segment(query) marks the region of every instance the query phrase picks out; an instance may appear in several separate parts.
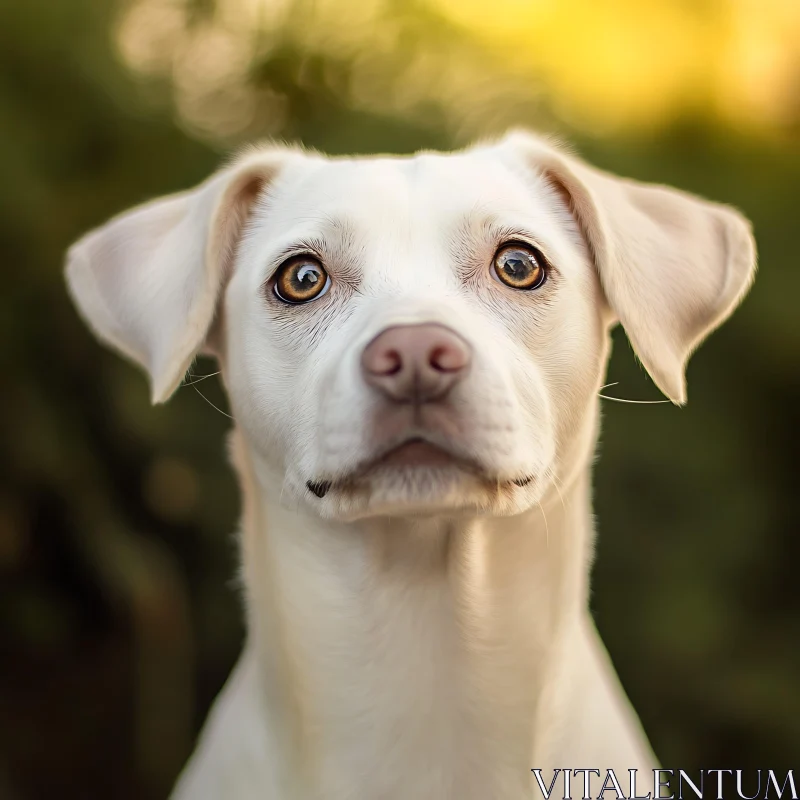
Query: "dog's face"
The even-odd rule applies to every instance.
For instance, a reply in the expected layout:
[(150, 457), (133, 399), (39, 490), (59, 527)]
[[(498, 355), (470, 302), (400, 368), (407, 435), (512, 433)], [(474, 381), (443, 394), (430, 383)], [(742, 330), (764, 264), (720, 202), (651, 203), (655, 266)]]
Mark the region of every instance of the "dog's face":
[(286, 488), (327, 514), (402, 513), (442, 508), (510, 512), (535, 503), (552, 474), (559, 449), (589, 409), (599, 380), (604, 327), (604, 306), (598, 280), (577, 227), (556, 191), (542, 178), (530, 180), (510, 160), (490, 152), (421, 156), (407, 159), (335, 160), (305, 158), (285, 167), (252, 210), (248, 231), (241, 242), (224, 302), (225, 374), (233, 410), (249, 441), (284, 477)]
[(500, 143), (454, 154), (423, 154), (410, 158), (333, 159), (282, 150), (256, 151), (194, 192), (147, 206), (90, 235), (71, 251), (70, 282), (79, 305), (100, 335), (148, 367), (157, 400), (167, 397), (204, 341), (219, 356), (234, 413), (267, 480), (281, 482), (283, 497), (333, 517), (444, 512), (509, 514), (535, 505), (590, 444), (610, 325), (621, 319), (641, 359), (663, 390), (679, 403), (683, 400), (683, 367), (690, 350), (733, 309), (751, 280), (755, 257), (746, 224), (734, 212), (663, 189), (622, 182), (595, 171), (528, 136), (515, 135)]

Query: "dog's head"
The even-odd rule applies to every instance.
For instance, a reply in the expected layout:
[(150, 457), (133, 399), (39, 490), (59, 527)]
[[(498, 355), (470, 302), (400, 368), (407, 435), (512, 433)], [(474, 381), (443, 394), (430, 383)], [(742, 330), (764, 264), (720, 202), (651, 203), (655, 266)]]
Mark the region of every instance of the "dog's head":
[(453, 511), (504, 514), (528, 509), (574, 463), (588, 458), (610, 327), (619, 320), (653, 381), (676, 403), (685, 402), (684, 365), (693, 348), (729, 315), (746, 291), (754, 274), (755, 252), (748, 225), (737, 212), (672, 190), (613, 178), (531, 136), (519, 133), (463, 152), (396, 157), (331, 159), (287, 148), (254, 149), (194, 190), (137, 208), (85, 237), (70, 250), (67, 272), (72, 295), (97, 335), (148, 369), (154, 402), (169, 398), (199, 350), (214, 351), (220, 361), (233, 412), (264, 475), (322, 515), (338, 517)]

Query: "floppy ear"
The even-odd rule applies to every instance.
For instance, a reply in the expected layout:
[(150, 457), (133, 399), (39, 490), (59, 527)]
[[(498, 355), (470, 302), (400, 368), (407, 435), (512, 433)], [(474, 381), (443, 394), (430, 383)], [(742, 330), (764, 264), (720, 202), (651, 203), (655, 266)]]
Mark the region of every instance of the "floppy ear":
[(68, 288), (82, 316), (100, 339), (144, 367), (150, 376), (152, 402), (159, 403), (167, 400), (180, 383), (191, 362), (204, 343), (215, 316), (220, 291), (231, 269), (236, 247), (251, 207), (288, 155), (278, 150), (253, 153), (227, 169), (220, 171), (194, 190), (153, 201), (123, 214), (83, 237), (68, 250), (66, 269)]
[(755, 245), (748, 221), (734, 209), (709, 202), (677, 190), (620, 179), (596, 169), (525, 133), (515, 133), (508, 137), (508, 144), (524, 155), (527, 163), (545, 177), (567, 200), (585, 238), (610, 307), (623, 326), (636, 353), (659, 388), (676, 404), (686, 403), (685, 365), (693, 350), (730, 315), (746, 293), (754, 277), (756, 262)]

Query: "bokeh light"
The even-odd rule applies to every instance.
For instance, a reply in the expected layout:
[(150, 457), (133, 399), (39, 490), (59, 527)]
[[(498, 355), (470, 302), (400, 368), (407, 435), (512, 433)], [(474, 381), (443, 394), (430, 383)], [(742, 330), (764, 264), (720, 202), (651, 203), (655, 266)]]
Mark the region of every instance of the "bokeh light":
[(776, 135), (796, 125), (800, 111), (800, 4), (791, 0), (708, 0), (702, 3), (671, 0), (494, 0), (434, 0), (402, 3), (395, 0), (321, 0), (290, 3), (286, 0), (219, 0), (210, 11), (189, 0), (133, 0), (120, 19), (116, 40), (125, 65), (143, 77), (164, 77), (173, 84), (177, 107), (187, 126), (222, 141), (251, 131), (280, 134), (287, 118), (280, 88), (258, 79), (258, 65), (289, 45), (300, 55), (348, 64), (346, 80), (330, 71), (325, 84), (346, 103), (376, 112), (423, 116), (431, 102), (443, 109), (450, 124), (466, 136), (507, 124), (520, 106), (530, 107), (532, 98), (561, 118), (598, 133), (662, 125), (680, 114), (703, 110), (738, 128)]

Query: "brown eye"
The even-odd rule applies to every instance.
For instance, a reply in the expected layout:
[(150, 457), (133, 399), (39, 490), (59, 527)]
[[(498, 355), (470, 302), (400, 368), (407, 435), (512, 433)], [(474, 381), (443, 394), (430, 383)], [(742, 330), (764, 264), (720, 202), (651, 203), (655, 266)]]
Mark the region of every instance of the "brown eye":
[(274, 293), (283, 302), (293, 304), (302, 304), (319, 298), (326, 292), (330, 284), (330, 279), (327, 273), (318, 260), (310, 256), (297, 256), (288, 260), (281, 265), (276, 274), (274, 286)]
[(493, 263), (493, 269), (496, 276), (502, 283), (514, 289), (527, 290), (533, 290), (538, 288), (543, 284), (546, 277), (545, 260), (539, 251), (527, 245), (514, 243), (502, 246), (496, 253)]

